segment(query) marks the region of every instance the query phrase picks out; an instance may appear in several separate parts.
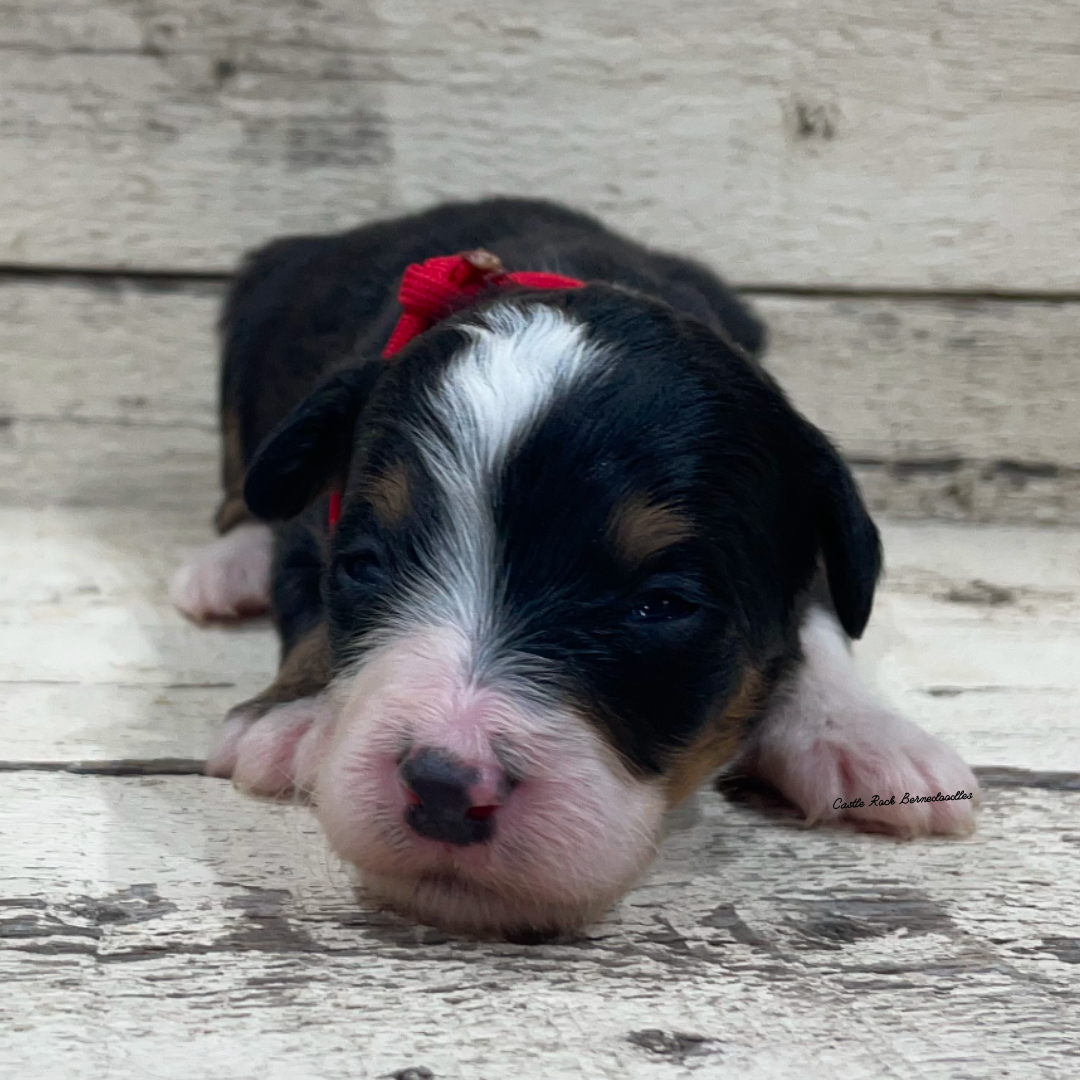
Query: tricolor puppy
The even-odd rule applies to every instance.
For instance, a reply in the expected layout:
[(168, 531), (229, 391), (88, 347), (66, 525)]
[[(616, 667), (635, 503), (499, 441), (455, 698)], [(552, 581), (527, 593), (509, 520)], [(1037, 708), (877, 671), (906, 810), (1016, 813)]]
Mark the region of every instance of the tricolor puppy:
[[(283, 644), (280, 672), (268, 691), (231, 711), (208, 768), (256, 794), (309, 793), (333, 850), (357, 868), (376, 899), (426, 922), (490, 934), (567, 929), (599, 915), (626, 890), (654, 856), (666, 812), (726, 762), (771, 782), (813, 820), (845, 817), (858, 827), (904, 834), (968, 832), (971, 801), (874, 807), (869, 796), (974, 792), (975, 778), (954, 752), (880, 704), (857, 680), (848, 645), (867, 625), (880, 564), (878, 535), (843, 460), (759, 366), (763, 328), (715, 276), (693, 263), (632, 244), (589, 218), (545, 202), (498, 200), (448, 206), (337, 236), (283, 239), (254, 254), (235, 283), (223, 319), (224, 535), (176, 575), (173, 601), (197, 620), (272, 611)], [(868, 806), (833, 810), (860, 797)]]

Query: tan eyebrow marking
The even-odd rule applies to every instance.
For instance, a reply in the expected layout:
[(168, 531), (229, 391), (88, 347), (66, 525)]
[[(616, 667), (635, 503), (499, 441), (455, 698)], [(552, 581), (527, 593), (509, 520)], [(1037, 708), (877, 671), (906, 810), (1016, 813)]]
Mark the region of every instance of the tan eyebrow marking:
[(392, 527), (399, 524), (406, 516), (410, 507), (410, 486), (408, 470), (404, 462), (398, 461), (382, 473), (370, 479), (363, 485), (362, 494), (369, 500), (383, 525)]
[(643, 492), (631, 496), (616, 508), (608, 524), (608, 533), (619, 556), (631, 565), (637, 565), (650, 556), (692, 535), (691, 523), (684, 514), (669, 504), (657, 502)]

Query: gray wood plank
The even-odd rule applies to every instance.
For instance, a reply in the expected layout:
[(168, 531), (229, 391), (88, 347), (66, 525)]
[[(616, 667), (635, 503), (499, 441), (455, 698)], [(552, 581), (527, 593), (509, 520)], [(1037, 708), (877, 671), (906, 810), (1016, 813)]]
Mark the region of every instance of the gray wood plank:
[[(997, 301), (801, 298), (775, 295), (754, 298), (773, 331), (768, 364), (804, 412), (833, 435), (854, 462), (875, 508), (895, 515), (1080, 524), (1080, 367), (1073, 361), (1080, 349), (1080, 305)], [(0, 417), (12, 421), (0, 434), (0, 499), (33, 498), (53, 469), (58, 498), (78, 501), (85, 485), (67, 483), (68, 445), (81, 473), (96, 461), (117, 477), (117, 490), (157, 503), (212, 466), (216, 364), (215, 326), (221, 289), (214, 286), (149, 286), (125, 282), (10, 280), (0, 281)], [(147, 491), (145, 464), (151, 458), (172, 476), (171, 485)], [(99, 437), (75, 428), (101, 422), (114, 424)], [(143, 428), (193, 429), (148, 434)], [(91, 487), (92, 498), (113, 496)]]
[(851, 458), (919, 462), (945, 462), (957, 458), (977, 461), (1055, 464), (1076, 469), (1080, 462), (1080, 305), (939, 299), (798, 298), (776, 296), (753, 298), (771, 331), (766, 365), (813, 421), (836, 436)]
[[(0, 508), (0, 761), (70, 762), (88, 759), (201, 758), (226, 708), (262, 689), (273, 673), (276, 647), (269, 628), (259, 621), (234, 627), (195, 628), (170, 609), (166, 595), (168, 577), (185, 550), (209, 538), (207, 526), (188, 510), (165, 504), (122, 508)], [(1080, 771), (1080, 665), (1080, 535), (1076, 531), (884, 523), (888, 571), (869, 632), (859, 647), (868, 674), (901, 710), (956, 746), (973, 765)]]
[(137, 508), (145, 515), (167, 509), (186, 511), (201, 521), (209, 520), (219, 493), (218, 474), (219, 441), (217, 431), (207, 425), (201, 427), (31, 418), (0, 422), (0, 506), (37, 507), (59, 506), (76, 507)]
[(360, 907), (303, 810), (243, 800), (221, 782), (190, 778), (124, 780), (22, 773), (0, 778), (0, 973), (17, 990), (0, 1001), (0, 1059), (13, 1074), (97, 1080), (123, 1075), (177, 1078), (377, 1077), (421, 1065), (438, 1077), (684, 1077), (798, 1078), (811, 1061), (822, 1076), (940, 1078), (1069, 1075), (1077, 1051), (1075, 966), (1080, 932), (1075, 793), (993, 788), (971, 841), (904, 843), (828, 829), (809, 830), (704, 792), (674, 823), (653, 872), (602, 923), (572, 940), (529, 946), (457, 940)]
[(217, 347), (215, 331), (223, 289), (217, 285), (157, 285), (119, 280), (68, 279), (48, 280), (0, 277), (0, 416), (29, 420), (110, 421), (118, 424), (180, 426), (208, 429), (216, 427)]
[(1073, 291), (1079, 287), (1076, 89), (1080, 82), (1078, 13), (1068, 4), (1003, 5), (985, 0), (955, 8), (928, 0), (901, 5), (803, 0), (767, 10), (748, 2), (580, 4), (559, 0), (531, 13), (502, 0), (477, 11), (464, 1), (433, 6), (418, 0), (210, 4), (58, 2), (47, 6), (7, 0), (0, 10), (0, 186), (5, 193), (0, 262), (225, 270), (243, 249), (277, 232), (338, 226), (372, 214), (495, 191), (555, 196), (597, 210), (644, 239), (699, 254), (743, 283)]
[(59, 508), (18, 510), (0, 509), (0, 716), (4, 760), (68, 761), (127, 758), (202, 758), (226, 709), (262, 689), (273, 674), (277, 652), (274, 636), (266, 621), (202, 628), (189, 625), (167, 602), (167, 582), (185, 551), (209, 539), (209, 526), (196, 515), (152, 506), (116, 510)]

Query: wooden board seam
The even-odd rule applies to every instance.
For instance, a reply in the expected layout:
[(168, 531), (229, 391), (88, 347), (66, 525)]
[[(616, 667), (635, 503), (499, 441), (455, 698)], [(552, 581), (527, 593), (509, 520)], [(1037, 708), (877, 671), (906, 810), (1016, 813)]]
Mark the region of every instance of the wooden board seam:
[[(203, 776), (205, 763), (202, 759), (166, 757), (162, 758), (126, 758), (103, 760), (65, 761), (34, 760), (14, 761), (0, 761), (0, 773), (38, 772), (119, 778), (141, 778), (149, 776)], [(1080, 772), (1024, 769), (1001, 766), (975, 766), (973, 770), (983, 785), (992, 788), (1025, 788), (1053, 791), (1080, 791)]]

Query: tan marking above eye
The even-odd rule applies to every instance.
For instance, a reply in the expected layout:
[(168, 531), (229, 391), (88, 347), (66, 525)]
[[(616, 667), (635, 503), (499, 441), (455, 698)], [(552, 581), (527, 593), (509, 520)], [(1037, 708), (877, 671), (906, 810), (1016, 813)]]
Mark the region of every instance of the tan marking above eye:
[(692, 526), (686, 515), (671, 505), (655, 501), (648, 494), (640, 493), (631, 496), (617, 507), (609, 520), (608, 533), (619, 556), (629, 564), (636, 565), (660, 551), (692, 535)]
[(370, 502), (376, 514), (384, 525), (393, 527), (405, 519), (410, 507), (410, 486), (408, 470), (404, 462), (399, 461), (386, 470), (370, 479), (363, 485), (362, 493)]

